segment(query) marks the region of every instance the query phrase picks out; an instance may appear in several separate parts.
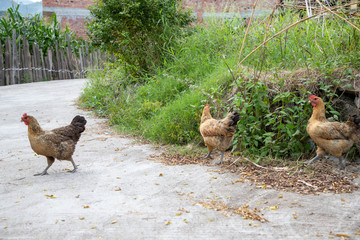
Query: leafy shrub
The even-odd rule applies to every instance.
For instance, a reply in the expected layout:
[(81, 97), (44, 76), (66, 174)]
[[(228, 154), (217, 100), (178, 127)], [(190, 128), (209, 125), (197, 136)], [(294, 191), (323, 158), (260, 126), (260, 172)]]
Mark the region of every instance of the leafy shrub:
[(127, 72), (134, 76), (142, 76), (157, 67), (162, 65), (168, 56), (168, 52), (174, 44), (174, 38), (181, 34), (181, 29), (191, 22), (190, 12), (183, 12), (175, 0), (97, 0), (94, 5), (89, 8), (93, 19), (86, 25), (90, 33), (89, 36), (93, 42), (119, 57)]

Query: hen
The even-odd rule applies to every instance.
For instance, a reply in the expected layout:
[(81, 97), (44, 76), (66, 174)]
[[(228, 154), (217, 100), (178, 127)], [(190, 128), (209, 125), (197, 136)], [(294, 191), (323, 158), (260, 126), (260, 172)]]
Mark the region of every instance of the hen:
[(212, 150), (215, 148), (221, 151), (221, 158), (219, 164), (222, 164), (223, 160), (224, 153), (230, 146), (237, 128), (237, 123), (240, 119), (240, 115), (236, 112), (229, 112), (225, 118), (220, 120), (213, 119), (210, 113), (210, 107), (207, 103), (203, 110), (200, 126), (200, 132), (204, 140), (204, 142), (207, 147), (209, 152), (205, 158), (205, 159), (211, 157)]
[(330, 122), (326, 119), (325, 112), (325, 106), (323, 100), (319, 97), (312, 95), (309, 100), (313, 107), (312, 115), (308, 122), (307, 128), (306, 129), (311, 138), (317, 146), (317, 150), (316, 151), (317, 155), (312, 159), (305, 163), (310, 164), (315, 160), (322, 157), (327, 153), (339, 159), (340, 170), (345, 168), (342, 155), (349, 150), (354, 144), (359, 142), (359, 137), (357, 133), (359, 132), (359, 125), (357, 116), (350, 116), (346, 123), (334, 122)]
[(45, 156), (47, 160), (48, 165), (43, 172), (33, 175), (35, 176), (48, 174), (47, 171), (51, 166), (54, 163), (55, 159), (71, 161), (71, 162), (74, 167), (74, 169), (68, 172), (75, 172), (77, 168), (72, 157), (75, 150), (76, 145), (80, 137), (82, 132), (84, 132), (86, 123), (87, 122), (85, 118), (81, 116), (77, 116), (73, 118), (72, 122), (67, 126), (54, 129), (49, 131), (43, 130), (36, 119), (32, 116), (30, 116), (25, 113), (21, 119), (28, 127), (28, 137), (32, 148), (35, 153)]

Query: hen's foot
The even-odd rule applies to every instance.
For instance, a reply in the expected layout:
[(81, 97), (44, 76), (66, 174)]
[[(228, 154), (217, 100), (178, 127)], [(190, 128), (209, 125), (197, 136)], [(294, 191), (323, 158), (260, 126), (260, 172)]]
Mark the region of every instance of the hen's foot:
[(317, 156), (310, 160), (305, 162), (304, 163), (308, 165), (312, 163), (317, 159), (325, 156), (321, 155), (317, 155)]
[(209, 158), (212, 159), (211, 152), (210, 152), (202, 159), (204, 160)]
[(46, 172), (43, 172), (39, 173), (33, 175), (36, 176), (50, 175)]
[(222, 161), (216, 160), (211, 163), (214, 165), (219, 165), (223, 163)]
[(339, 168), (340, 170), (344, 170), (345, 168), (346, 159), (345, 159), (341, 157), (339, 159)]
[(71, 170), (70, 170), (66, 172), (74, 173), (78, 170), (74, 168), (75, 169)]

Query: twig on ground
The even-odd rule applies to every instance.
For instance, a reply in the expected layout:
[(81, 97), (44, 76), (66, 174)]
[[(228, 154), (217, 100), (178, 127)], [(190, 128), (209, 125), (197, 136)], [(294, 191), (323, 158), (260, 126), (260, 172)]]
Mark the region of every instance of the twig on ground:
[(306, 182), (303, 180), (298, 180), (298, 182), (304, 183), (306, 185), (314, 188), (315, 189), (319, 188), (311, 184)]

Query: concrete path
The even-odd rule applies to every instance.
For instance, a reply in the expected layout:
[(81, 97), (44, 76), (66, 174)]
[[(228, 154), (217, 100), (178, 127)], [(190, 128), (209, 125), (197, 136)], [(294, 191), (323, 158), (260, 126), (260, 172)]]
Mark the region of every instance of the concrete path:
[[(149, 155), (161, 153), (150, 145), (135, 144), (133, 140), (119, 136), (104, 124), (105, 120), (97, 118), (77, 108), (74, 103), (85, 84), (85, 80), (66, 80), (0, 87), (0, 239), (194, 239), (337, 239), (347, 235), (352, 239), (360, 239), (356, 232), (360, 232), (360, 192), (348, 194), (325, 194), (318, 196), (296, 194), (256, 188), (249, 183), (234, 182), (240, 178), (236, 175), (215, 173), (216, 167), (210, 167), (193, 165), (179, 166), (168, 166), (149, 160)], [(72, 174), (65, 171), (72, 168), (71, 163), (64, 161), (56, 161), (45, 176), (33, 176), (33, 174), (43, 170), (47, 164), (44, 156), (36, 156), (30, 147), (27, 135), (27, 128), (20, 120), (23, 113), (35, 116), (44, 129), (51, 129), (69, 124), (73, 117), (79, 113), (88, 119), (87, 130), (83, 133), (73, 158), (79, 166), (78, 172)], [(203, 207), (210, 202), (241, 208), (245, 204), (252, 209), (257, 208), (269, 222), (262, 223), (257, 221), (245, 219), (238, 215), (228, 216), (220, 211)]]

